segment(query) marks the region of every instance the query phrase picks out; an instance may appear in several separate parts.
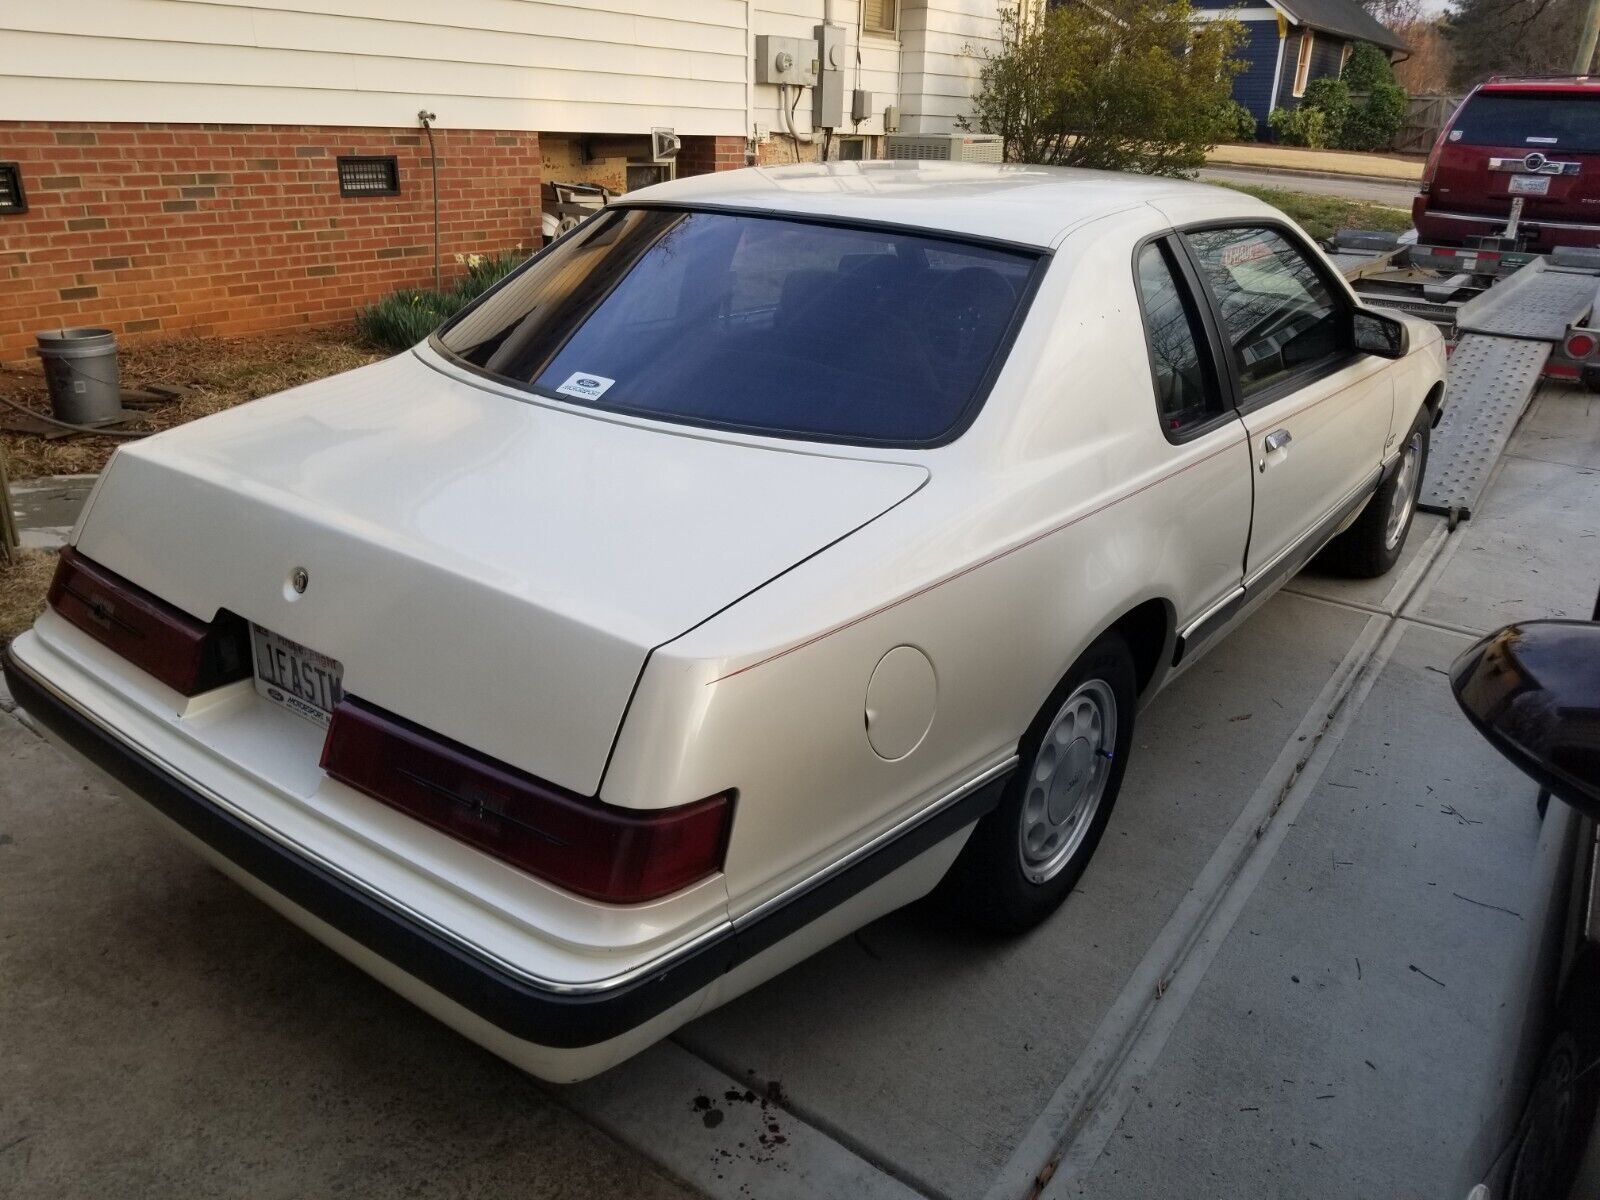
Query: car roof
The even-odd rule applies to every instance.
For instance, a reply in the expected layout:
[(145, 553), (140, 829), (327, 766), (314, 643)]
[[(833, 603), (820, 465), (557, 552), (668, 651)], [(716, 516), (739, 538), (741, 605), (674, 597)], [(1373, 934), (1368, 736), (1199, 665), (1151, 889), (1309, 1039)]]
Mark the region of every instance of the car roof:
[(1255, 207), (1247, 197), (1219, 188), (1162, 177), (1026, 165), (896, 160), (789, 164), (713, 173), (675, 180), (629, 193), (624, 202), (719, 207), (892, 224), (1048, 248), (1070, 227), (1155, 201), (1234, 198), (1246, 212)]
[(1478, 91), (1492, 93), (1530, 93), (1537, 94), (1592, 93), (1600, 89), (1600, 77), (1567, 77), (1495, 78), (1481, 85)]

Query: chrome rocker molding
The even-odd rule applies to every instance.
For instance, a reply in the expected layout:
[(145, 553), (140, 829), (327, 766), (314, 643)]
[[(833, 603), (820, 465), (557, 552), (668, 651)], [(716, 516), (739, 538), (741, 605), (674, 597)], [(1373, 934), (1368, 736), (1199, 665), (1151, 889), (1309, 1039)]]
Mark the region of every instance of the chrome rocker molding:
[(987, 769), (838, 861), (732, 922), (721, 924), (656, 960), (624, 974), (585, 985), (556, 984), (519, 973), (322, 862), (292, 848), (240, 817), (194, 784), (147, 757), (19, 664), (8, 646), (0, 654), (0, 667), (18, 705), (37, 723), (169, 819), (289, 901), (508, 1034), (547, 1047), (576, 1048), (598, 1044), (638, 1026), (803, 927), (993, 809), (1016, 761), (1015, 756)]
[(1400, 456), (1395, 453), (1387, 463), (1379, 468), (1327, 517), (1301, 539), (1287, 547), (1234, 591), (1215, 604), (1181, 632), (1177, 638), (1172, 663), (1175, 667), (1218, 633), (1247, 606), (1303, 568), (1367, 503), (1394, 471)]

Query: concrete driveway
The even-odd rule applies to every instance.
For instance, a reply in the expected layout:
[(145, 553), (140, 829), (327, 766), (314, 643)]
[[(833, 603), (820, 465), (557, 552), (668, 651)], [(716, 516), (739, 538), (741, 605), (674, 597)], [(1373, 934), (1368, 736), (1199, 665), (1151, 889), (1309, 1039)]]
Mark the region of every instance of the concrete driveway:
[(12, 719), (0, 716), (0, 1187), (5, 1196), (388, 1195), (826, 1197), (1045, 1197), (1463, 1195), (1505, 1145), (1539, 1021), (1570, 817), (1559, 805), (1541, 823), (1529, 784), (1468, 730), (1448, 694), (1443, 670), (1476, 635), (1517, 617), (1589, 614), (1600, 575), (1600, 403), (1577, 389), (1548, 388), (1535, 400), (1474, 519), (1449, 535), (1437, 518), (1419, 518), (1404, 560), (1387, 579), (1357, 584), (1304, 573), (1143, 713), (1125, 788), (1097, 858), (1061, 914), (1031, 935), (1002, 943), (974, 939), (928, 904), (887, 917), (595, 1081), (567, 1089), (541, 1088), (402, 1003), (157, 834)]

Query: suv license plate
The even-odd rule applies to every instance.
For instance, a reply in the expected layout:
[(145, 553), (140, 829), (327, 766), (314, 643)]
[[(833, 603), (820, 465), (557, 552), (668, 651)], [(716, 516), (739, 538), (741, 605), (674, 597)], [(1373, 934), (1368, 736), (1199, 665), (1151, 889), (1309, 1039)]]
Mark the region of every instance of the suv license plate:
[(255, 669), (255, 685), (258, 693), (277, 704), (324, 727), (330, 723), (332, 711), (342, 697), (342, 665), (331, 658), (258, 626), (251, 624)]
[(1547, 195), (1549, 191), (1550, 177), (1542, 175), (1524, 175), (1513, 175), (1509, 182), (1509, 194)]

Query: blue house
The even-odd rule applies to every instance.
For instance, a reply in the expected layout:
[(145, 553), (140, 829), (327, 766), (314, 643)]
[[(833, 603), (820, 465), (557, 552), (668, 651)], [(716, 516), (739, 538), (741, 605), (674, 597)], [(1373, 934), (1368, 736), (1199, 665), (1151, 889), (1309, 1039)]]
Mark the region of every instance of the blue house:
[(1374, 19), (1356, 0), (1268, 0), (1256, 6), (1241, 6), (1234, 0), (1190, 0), (1197, 18), (1230, 18), (1242, 22), (1248, 36), (1236, 54), (1249, 65), (1234, 79), (1233, 96), (1257, 118), (1259, 137), (1268, 135), (1267, 117), (1273, 108), (1297, 108), (1307, 84), (1314, 79), (1339, 76), (1355, 42), (1369, 42), (1390, 53), (1391, 58), (1404, 54), (1407, 48), (1397, 35)]

